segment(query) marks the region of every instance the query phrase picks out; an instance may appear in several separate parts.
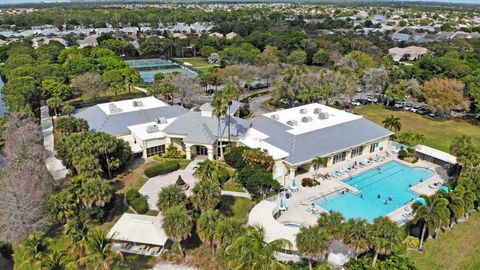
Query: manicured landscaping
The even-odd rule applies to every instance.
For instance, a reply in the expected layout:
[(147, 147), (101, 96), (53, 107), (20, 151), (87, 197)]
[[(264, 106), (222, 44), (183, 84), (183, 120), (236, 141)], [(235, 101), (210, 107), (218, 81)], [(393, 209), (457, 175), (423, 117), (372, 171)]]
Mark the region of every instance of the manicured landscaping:
[(242, 188), (237, 186), (235, 182), (232, 180), (230, 180), (223, 184), (222, 189), (223, 190), (227, 191), (240, 192), (246, 192)]
[(480, 269), (480, 234), (479, 230), (480, 226), (480, 213), (473, 213), (467, 222), (460, 223), (455, 226), (452, 231), (448, 231), (440, 235), (439, 240), (429, 239), (425, 244), (425, 252), (421, 253), (413, 250), (408, 251), (406, 256), (415, 262), (416, 266), (421, 270), (433, 269), (440, 270), (444, 269), (447, 270), (469, 270)]
[(371, 120), (381, 125), (383, 120), (392, 114), (401, 119), (402, 128), (401, 131), (412, 131), (425, 135), (425, 145), (444, 151), (448, 151), (452, 139), (458, 136), (465, 135), (471, 137), (474, 143), (479, 144), (480, 142), (480, 126), (475, 125), (461, 120), (440, 120), (429, 118), (410, 112), (390, 110), (380, 105), (367, 105), (354, 109), (354, 113), (362, 115)]
[(247, 198), (228, 196), (222, 196), (220, 204), (220, 212), (227, 217), (231, 217), (238, 220), (243, 222), (246, 221), (248, 214), (250, 210), (253, 206), (253, 202)]
[(191, 161), (187, 159), (183, 159), (165, 158), (161, 157), (157, 155), (155, 155), (154, 158), (155, 160), (161, 162), (159, 163), (170, 161), (177, 161), (179, 163), (180, 167), (182, 170), (186, 168)]

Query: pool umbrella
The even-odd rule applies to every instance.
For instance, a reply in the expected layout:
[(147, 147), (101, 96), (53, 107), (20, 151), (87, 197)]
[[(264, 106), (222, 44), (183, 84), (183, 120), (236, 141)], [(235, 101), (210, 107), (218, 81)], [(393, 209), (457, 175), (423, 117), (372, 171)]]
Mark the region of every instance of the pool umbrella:
[(295, 179), (293, 179), (293, 181), (290, 187), (293, 191), (294, 190), (298, 189), (297, 183)]
[(280, 201), (279, 211), (280, 210), (281, 211), (285, 211), (286, 209), (286, 205), (284, 201), (283, 200), (282, 198)]
[(447, 194), (449, 192), (449, 188), (446, 186), (442, 185), (441, 187), (440, 185), (440, 189), (444, 190)]

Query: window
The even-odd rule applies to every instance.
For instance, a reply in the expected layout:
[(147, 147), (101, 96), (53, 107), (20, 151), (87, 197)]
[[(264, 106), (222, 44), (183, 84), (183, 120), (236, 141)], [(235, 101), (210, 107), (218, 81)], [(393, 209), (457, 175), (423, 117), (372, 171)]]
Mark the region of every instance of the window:
[(153, 155), (165, 153), (165, 145), (159, 145), (157, 146), (151, 147), (146, 149), (147, 155), (147, 157), (153, 156)]
[(352, 149), (351, 154), (351, 158), (352, 158), (362, 155), (363, 151), (363, 146), (362, 146)]
[(372, 153), (376, 150), (377, 144), (378, 143), (373, 143), (375, 144), (371, 144), (370, 147), (370, 153)]
[(339, 162), (344, 161), (346, 158), (346, 152), (342, 152), (342, 153), (335, 154), (333, 157), (333, 164), (335, 164)]

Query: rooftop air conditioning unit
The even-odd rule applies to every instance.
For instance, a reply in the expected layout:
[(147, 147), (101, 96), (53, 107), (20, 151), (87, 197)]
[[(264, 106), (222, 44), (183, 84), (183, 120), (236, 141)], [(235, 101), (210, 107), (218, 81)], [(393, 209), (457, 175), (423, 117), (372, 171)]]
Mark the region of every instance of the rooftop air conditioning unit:
[(167, 119), (164, 117), (160, 117), (156, 119), (156, 123), (159, 124), (165, 124), (167, 123)]
[(111, 103), (110, 102), (109, 107), (110, 113), (117, 113), (122, 112), (122, 109), (119, 108), (115, 105), (117, 104)]
[(287, 120), (287, 125), (292, 126), (297, 126), (297, 121), (295, 120), (289, 120), (288, 122)]
[(271, 118), (275, 120), (279, 120), (279, 115), (277, 114), (273, 114), (272, 113)]
[(324, 112), (320, 113), (319, 112), (318, 119), (324, 120), (322, 119), (327, 119), (329, 118), (329, 114)]
[(320, 108), (315, 108), (313, 113), (316, 114), (320, 114), (322, 111), (322, 109)]
[(301, 121), (304, 123), (312, 122), (313, 118), (312, 120), (312, 117), (308, 116), (304, 117), (302, 117)]
[(305, 114), (309, 111), (305, 108), (301, 108), (303, 109), (300, 109), (300, 113), (303, 114)]
[(135, 107), (142, 107), (143, 105), (144, 104), (140, 101), (135, 100), (133, 101), (132, 102), (132, 106)]
[(146, 132), (149, 133), (153, 133), (159, 131), (159, 129), (157, 125), (150, 125), (146, 127)]

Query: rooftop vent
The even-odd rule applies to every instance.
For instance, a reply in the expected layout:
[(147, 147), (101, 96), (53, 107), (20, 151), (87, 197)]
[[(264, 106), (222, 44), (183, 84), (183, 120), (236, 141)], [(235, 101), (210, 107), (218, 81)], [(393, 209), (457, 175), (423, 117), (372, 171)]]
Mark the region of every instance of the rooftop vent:
[(326, 119), (330, 118), (329, 117), (329, 114), (324, 112), (318, 114), (318, 119), (323, 119), (321, 120)]
[(132, 102), (132, 106), (135, 107), (142, 107), (143, 105), (144, 104), (140, 101), (135, 100), (133, 101)]
[(292, 126), (297, 126), (298, 124), (296, 120), (289, 120), (288, 122), (287, 120), (287, 125)]
[(153, 133), (159, 131), (159, 129), (157, 125), (150, 125), (146, 127), (146, 132), (149, 133)]
[(303, 109), (300, 109), (300, 113), (303, 114), (305, 114), (309, 111), (305, 108), (301, 108)]
[(322, 109), (320, 108), (315, 108), (313, 113), (316, 114), (320, 114), (322, 111)]
[(279, 115), (277, 114), (273, 114), (272, 113), (271, 118), (275, 120), (279, 120)]
[(156, 119), (156, 123), (159, 124), (165, 124), (167, 123), (167, 119), (164, 117), (160, 117)]
[(122, 112), (122, 109), (117, 107), (116, 104), (112, 103), (110, 103), (109, 106), (110, 113), (118, 113)]
[(308, 116), (304, 117), (302, 117), (301, 121), (304, 123), (312, 122), (313, 118), (312, 120), (312, 117)]

